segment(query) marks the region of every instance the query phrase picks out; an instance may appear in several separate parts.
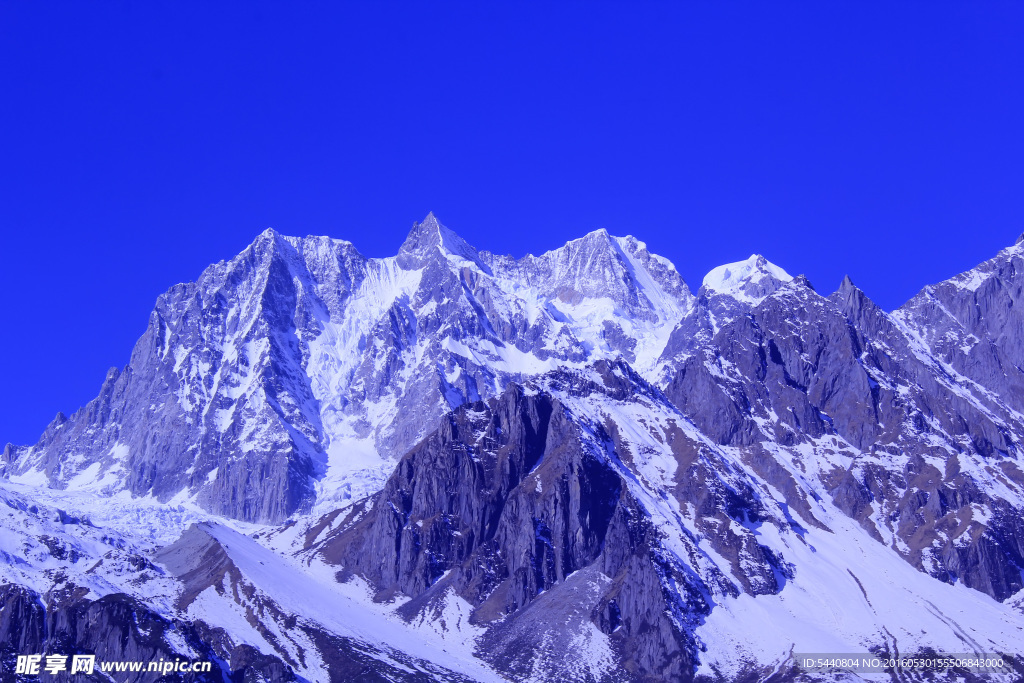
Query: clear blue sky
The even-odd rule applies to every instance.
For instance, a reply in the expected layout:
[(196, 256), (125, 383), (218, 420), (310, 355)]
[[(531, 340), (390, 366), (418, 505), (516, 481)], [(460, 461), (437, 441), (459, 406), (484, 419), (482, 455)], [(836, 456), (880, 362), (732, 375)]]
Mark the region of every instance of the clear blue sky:
[(895, 308), (921, 288), (986, 260), (1024, 231), (1024, 3), (625, 3), (65, 3), (1, 2), (0, 18), (0, 442), (32, 443), (57, 411), (72, 412), (96, 394), (108, 366), (124, 366), (157, 295), (175, 283), (196, 278), (206, 264), (233, 256), (268, 225), (288, 234), (326, 234), (351, 240), (369, 257), (394, 254), (411, 224), (430, 211), (476, 246), (513, 255), (544, 251), (596, 228), (637, 236), (674, 262), (694, 289), (710, 268), (758, 252), (795, 274), (806, 273), (821, 292), (832, 291), (846, 273), (884, 308)]

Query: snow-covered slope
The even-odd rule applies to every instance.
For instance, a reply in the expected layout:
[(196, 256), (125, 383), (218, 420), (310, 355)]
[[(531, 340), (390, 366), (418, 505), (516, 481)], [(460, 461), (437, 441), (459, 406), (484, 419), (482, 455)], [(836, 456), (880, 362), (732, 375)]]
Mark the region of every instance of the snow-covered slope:
[(517, 260), (477, 251), (431, 216), (415, 226), (396, 258), (364, 259), (349, 242), (320, 237), (290, 238), (268, 230), (237, 258), (208, 268), (196, 283), (176, 286), (159, 298), (148, 328), (123, 371), (111, 370), (99, 397), (70, 418), (59, 416), (34, 447), (8, 449), (6, 471), (16, 481), (147, 494), (173, 504), (192, 501), (211, 512), (249, 521), (279, 521), (318, 504), (323, 509), (376, 491), (400, 454), (431, 430), (443, 413), (462, 403), (495, 395), (508, 383), (567, 364), (624, 356), (641, 367), (652, 367), (673, 328), (691, 306), (692, 296), (672, 266), (632, 238), (615, 238), (600, 230), (541, 256)]
[[(1024, 330), (1020, 319), (1024, 251), (1019, 243), (969, 272), (930, 287), (892, 314), (880, 310), (848, 279), (829, 297), (759, 256), (711, 270), (694, 296), (672, 266), (637, 240), (596, 231), (551, 252), (519, 259), (478, 250), (431, 216), (415, 225), (396, 257), (368, 260), (345, 240), (263, 233), (241, 255), (162, 295), (127, 367), (110, 372), (97, 398), (71, 417), (59, 416), (34, 446), (7, 446), (0, 461), (1, 609), (31, 617), (19, 631), (0, 619), (0, 657), (26, 642), (116, 655), (214, 657), (223, 675), (255, 680), (376, 680), (655, 681), (826, 680), (799, 667), (798, 652), (951, 653), (1005, 655), (1016, 674), (955, 674), (965, 680), (1020, 680), (1024, 615)], [(48, 632), (45, 621), (74, 625), (86, 615), (125, 635), (117, 648), (78, 631)], [(921, 671), (845, 675), (847, 680), (919, 680)]]
[(708, 293), (723, 294), (748, 304), (756, 305), (783, 283), (791, 281), (793, 278), (781, 268), (769, 262), (762, 256), (755, 254), (744, 261), (723, 265), (715, 268), (706, 275), (701, 285)]

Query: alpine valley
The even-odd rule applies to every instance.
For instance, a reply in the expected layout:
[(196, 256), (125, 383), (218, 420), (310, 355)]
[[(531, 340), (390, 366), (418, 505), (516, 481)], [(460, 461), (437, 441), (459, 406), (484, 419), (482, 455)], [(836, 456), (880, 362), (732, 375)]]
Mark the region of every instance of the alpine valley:
[[(0, 462), (0, 657), (4, 680), (140, 681), (487, 682), (1022, 681), (1024, 673), (1024, 241), (886, 313), (848, 279), (829, 295), (758, 256), (714, 269), (695, 292), (641, 241), (599, 230), (542, 255), (517, 259), (477, 250), (428, 214), (393, 258), (366, 259), (347, 241), (264, 232), (242, 253), (160, 296), (126, 367), (109, 371), (97, 397), (70, 417), (59, 413), (34, 446), (6, 445)], [(211, 674), (14, 675), (17, 654), (95, 654), (98, 660), (204, 660), (214, 663)], [(869, 653), (881, 657), (952, 653), (1003, 657), (1003, 673), (951, 670), (821, 671), (805, 666), (805, 653)]]

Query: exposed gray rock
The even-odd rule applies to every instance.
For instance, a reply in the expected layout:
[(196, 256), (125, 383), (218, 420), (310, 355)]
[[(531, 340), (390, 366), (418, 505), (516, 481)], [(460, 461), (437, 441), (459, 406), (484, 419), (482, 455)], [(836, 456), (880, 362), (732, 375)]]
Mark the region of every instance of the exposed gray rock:
[[(1018, 244), (971, 271), (926, 289), (893, 314), (881, 310), (847, 278), (829, 297), (758, 256), (711, 271), (694, 298), (673, 268), (637, 241), (597, 231), (546, 254), (518, 259), (477, 250), (431, 216), (415, 225), (394, 259), (366, 259), (345, 241), (264, 233), (243, 253), (161, 296), (127, 366), (109, 372), (96, 399), (69, 417), (59, 414), (33, 447), (7, 445), (0, 457), (0, 474), (17, 482), (42, 477), (54, 488), (93, 485), (172, 502), (194, 501), (216, 515), (258, 522), (305, 518), (305, 549), (335, 565), (342, 580), (361, 575), (383, 600), (407, 595), (399, 614), (410, 620), (436, 618), (452, 596), (470, 603), (473, 623), (485, 630), (476, 653), (515, 680), (636, 681), (691, 680), (707, 646), (694, 634), (721, 601), (779, 594), (798, 577), (793, 548), (849, 517), (923, 573), (1013, 603), (1024, 586), (1024, 468), (1020, 465), (1024, 417), (1024, 245)], [(0, 641), (5, 657), (23, 647), (91, 648), (119, 658), (171, 656), (170, 631), (212, 656), (230, 680), (285, 680), (316, 655), (331, 680), (465, 681), (460, 674), (302, 622), (257, 589), (207, 527), (198, 524), (151, 558), (127, 550), (96, 558), (59, 531), (38, 533), (30, 545), (55, 588), (42, 596), (10, 584), (1, 595)], [(230, 635), (115, 592), (90, 600), (63, 573), (89, 561), (137, 572), (140, 583), (165, 579), (181, 588), (173, 609), (186, 611), (206, 590), (234, 603), (273, 651), (235, 644)], [(813, 680), (788, 662), (751, 662), (730, 680)], [(87, 526), (87, 519), (48, 509), (55, 525)], [(4, 560), (16, 566), (16, 550), (2, 549)]]
[[(178, 610), (185, 610), (208, 588), (242, 607), (248, 623), (267, 642), (275, 647), (275, 652), (263, 653), (249, 645), (241, 645), (232, 649), (230, 662), (233, 669), (258, 664), (266, 668), (274, 660), (285, 666), (299, 668), (309, 665), (315, 659), (323, 663), (322, 673), (329, 681), (382, 681), (400, 681), (404, 683), (471, 683), (469, 678), (396, 651), (381, 651), (377, 645), (332, 633), (311, 619), (301, 618), (284, 610), (269, 596), (259, 590), (231, 558), (225, 546), (210, 533), (211, 527), (206, 523), (190, 526), (176, 542), (156, 552), (154, 559), (183, 584), (176, 603)], [(315, 654), (308, 651), (309, 642), (316, 648)], [(280, 680), (269, 676), (268, 681)]]
[[(23, 587), (6, 584), (0, 587), (0, 659), (6, 676), (15, 670), (15, 661), (18, 654), (58, 654), (70, 657), (77, 654), (95, 655), (97, 662), (124, 661), (142, 662), (186, 660), (211, 662), (211, 673), (176, 674), (173, 680), (245, 683), (252, 681), (297, 681), (290, 668), (277, 657), (252, 653), (247, 646), (232, 647), (230, 639), (199, 622), (189, 622), (167, 619), (127, 595), (115, 594), (92, 600), (82, 597), (87, 591), (70, 586), (43, 596)], [(112, 673), (113, 680), (148, 682), (169, 680), (154, 672), (132, 673)], [(58, 681), (109, 681), (97, 666), (93, 675), (61, 673), (48, 677)], [(175, 632), (175, 642), (184, 642), (195, 653), (181, 652), (167, 639), (170, 632)]]
[[(474, 606), (473, 621), (488, 628), (478, 652), (514, 679), (539, 670), (565, 680), (688, 680), (699, 649), (690, 632), (709, 610), (711, 592), (775, 594), (793, 574), (786, 560), (758, 542), (750, 529), (766, 522), (792, 528), (763, 507), (752, 488), (736, 482), (712, 450), (679, 432), (673, 444), (682, 466), (674, 492), (681, 504), (692, 504), (705, 541), (732, 563), (732, 578), (707, 570), (692, 537), (685, 558), (665, 549), (662, 535), (626, 481), (633, 476), (631, 446), (614, 431), (588, 435), (573, 412), (551, 393), (511, 385), (501, 397), (460, 407), (435, 432), (404, 457), (382, 491), (314, 547), (328, 562), (338, 565), (342, 581), (355, 573), (368, 579), (385, 601), (400, 593), (414, 598), (401, 609), (412, 619), (450, 590)], [(557, 372), (545, 378), (545, 385), (574, 398), (593, 395), (627, 403), (642, 395), (659, 402), (665, 398), (624, 364), (599, 361), (591, 373)], [(581, 641), (590, 627), (608, 635), (618, 666), (592, 669), (566, 655), (564, 643)]]
[[(667, 375), (666, 395), (706, 434), (718, 443), (747, 449), (750, 463), (766, 481), (783, 470), (757, 446), (762, 442), (784, 445), (819, 444), (833, 434), (850, 446), (849, 455), (860, 454), (850, 469), (828, 472), (821, 481), (840, 509), (859, 520), (878, 540), (893, 533), (904, 543), (907, 560), (943, 580), (958, 580), (1002, 600), (1021, 589), (1020, 530), (997, 516), (985, 524), (971, 523), (971, 503), (990, 511), (1007, 506), (1021, 515), (1020, 503), (993, 497), (977, 479), (977, 468), (998, 466), (1014, 473), (1024, 421), (1002, 392), (1012, 394), (1017, 370), (1002, 383), (992, 378), (1005, 375), (998, 362), (973, 382), (940, 359), (942, 348), (932, 351), (926, 335), (911, 328), (907, 320), (928, 326), (910, 313), (932, 301), (930, 288), (893, 317), (879, 310), (847, 277), (836, 293), (824, 299), (798, 278), (784, 283), (765, 276), (771, 287), (758, 289), (754, 303), (701, 289), (694, 311), (680, 323), (662, 358)], [(1006, 297), (1002, 277), (1016, 277), (1016, 266), (1004, 264), (1010, 250), (979, 268), (990, 291)], [(808, 510), (807, 493), (792, 485), (786, 500), (798, 510)], [(951, 281), (934, 289), (951, 295), (964, 289)], [(945, 465), (925, 477), (920, 470), (938, 458)], [(701, 341), (680, 346), (684, 334)], [(935, 339), (953, 337), (931, 329)], [(969, 273), (958, 277), (957, 283), (976, 276)]]
[[(64, 487), (91, 464), (100, 464), (94, 479), (109, 482), (109, 488), (170, 500), (192, 499), (210, 512), (248, 521), (275, 522), (310, 509), (318, 492), (342, 501), (374, 491), (400, 456), (433, 429), (447, 411), (463, 403), (489, 397), (550, 363), (650, 353), (648, 331), (673, 325), (692, 297), (674, 269), (633, 238), (614, 238), (600, 230), (543, 256), (514, 259), (477, 251), (431, 216), (415, 226), (395, 259), (366, 259), (348, 242), (321, 237), (293, 238), (268, 230), (236, 258), (207, 268), (197, 282), (175, 286), (160, 298), (126, 368), (111, 370), (97, 398), (70, 417), (58, 416), (32, 448), (5, 448), (0, 466), (10, 477), (40, 470), (52, 486)], [(379, 458), (357, 477), (329, 476), (331, 444), (339, 454), (353, 438)], [(597, 298), (622, 318), (616, 323), (595, 314), (580, 320), (577, 305)]]
[[(652, 680), (670, 671), (682, 676), (692, 661), (692, 647), (666, 615), (664, 588), (656, 558), (657, 536), (615, 470), (582, 447), (578, 427), (559, 400), (544, 394), (528, 395), (515, 384), (496, 400), (464, 406), (450, 416), (437, 432), (405, 456), (366, 516), (323, 542), (320, 551), (327, 560), (370, 579), (384, 598), (399, 592), (427, 601), (429, 593), (451, 589), (475, 606), (474, 619), (481, 624), (502, 623), (482, 648), (483, 655), (513, 674), (537, 658), (547, 661), (564, 655), (553, 644), (568, 633), (544, 641), (544, 633), (525, 625), (546, 607), (532, 605), (543, 596), (547, 604), (555, 600), (550, 591), (573, 591), (567, 579), (585, 570), (598, 582), (588, 588), (594, 612), (605, 613), (604, 628), (611, 634), (634, 680)], [(688, 609), (696, 614), (707, 608), (696, 585)], [(573, 626), (582, 628), (598, 615), (574, 611)]]
[(957, 372), (993, 392), (1003, 401), (1017, 410), (1024, 410), (1024, 326), (1024, 247), (1019, 243), (1002, 251), (994, 258), (968, 271), (937, 285), (927, 286), (894, 314), (920, 336), (939, 360), (949, 365)]

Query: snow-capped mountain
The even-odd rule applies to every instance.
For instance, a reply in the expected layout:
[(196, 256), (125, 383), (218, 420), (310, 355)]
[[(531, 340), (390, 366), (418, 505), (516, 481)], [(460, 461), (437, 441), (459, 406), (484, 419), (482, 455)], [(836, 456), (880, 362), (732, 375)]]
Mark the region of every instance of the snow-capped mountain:
[(648, 253), (643, 243), (597, 231), (545, 255), (516, 260), (475, 250), (431, 216), (414, 228), (396, 258), (366, 259), (348, 242), (317, 237), (297, 239), (266, 231), (236, 259), (209, 267), (196, 283), (176, 286), (161, 296), (126, 369), (110, 372), (98, 398), (69, 419), (59, 415), (34, 447), (8, 451), (8, 473), (17, 481), (37, 481), (63, 488), (90, 485), (111, 493), (122, 489), (173, 503), (192, 501), (211, 512), (249, 521), (279, 522), (314, 505), (357, 499), (377, 489), (400, 455), (430, 431), (445, 412), (465, 402), (492, 397), (509, 383), (567, 364), (578, 367), (599, 358), (625, 357), (639, 367), (650, 367), (661, 352), (668, 333), (693, 303), (687, 288), (669, 262)]
[[(127, 655), (215, 657), (222, 675), (246, 680), (647, 681), (824, 680), (800, 667), (796, 653), (969, 653), (1005, 656), (1007, 673), (847, 673), (848, 679), (1020, 680), (1024, 631), (1024, 334), (1024, 242), (919, 295), (892, 314), (881, 310), (848, 279), (828, 296), (759, 256), (711, 270), (694, 295), (669, 263), (637, 240), (596, 231), (546, 254), (515, 259), (477, 250), (431, 216), (415, 225), (396, 257), (367, 260), (348, 242), (322, 237), (292, 238), (267, 230), (243, 253), (162, 294), (126, 368), (110, 372), (97, 398), (71, 417), (58, 416), (34, 446), (7, 446), (3, 454), (5, 612), (30, 615), (29, 628), (0, 623), (4, 658), (27, 646)], [(44, 627), (87, 612), (117, 625), (132, 648), (100, 643), (84, 629)]]

